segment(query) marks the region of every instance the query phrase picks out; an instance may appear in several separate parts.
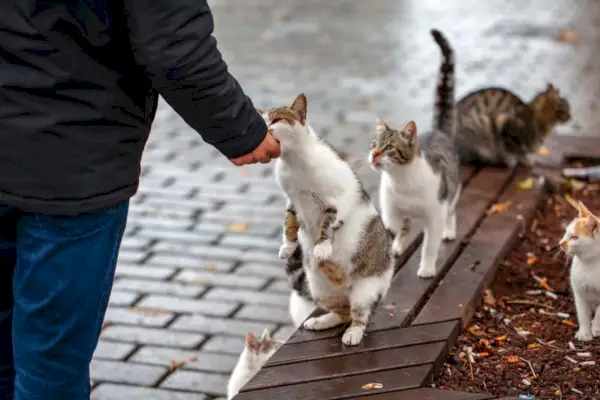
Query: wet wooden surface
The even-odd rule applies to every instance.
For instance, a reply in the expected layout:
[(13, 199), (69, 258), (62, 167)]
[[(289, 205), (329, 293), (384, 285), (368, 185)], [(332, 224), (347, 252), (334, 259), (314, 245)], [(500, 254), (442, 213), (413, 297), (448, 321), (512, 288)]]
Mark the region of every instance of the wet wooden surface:
[[(398, 269), (387, 296), (374, 312), (362, 343), (354, 347), (341, 344), (343, 326), (320, 332), (307, 331), (300, 327), (288, 341), (264, 366), (235, 399), (244, 400), (282, 399), (316, 400), (352, 398), (370, 400), (475, 400), (493, 399), (491, 395), (443, 391), (428, 387), (442, 366), (461, 329), (468, 324), (480, 300), (483, 289), (494, 277), (497, 267), (527, 227), (548, 186), (543, 178), (536, 180), (531, 188), (524, 190), (518, 188), (518, 183), (536, 173), (544, 174), (559, 171), (567, 157), (600, 158), (600, 143), (595, 139), (555, 137), (546, 142), (551, 154), (541, 159), (534, 171), (491, 168), (464, 168), (461, 174), (464, 186), (457, 210), (457, 240), (443, 244), (438, 261), (438, 275), (432, 279), (420, 279), (416, 274), (419, 265), (422, 234), (419, 224), (411, 233), (406, 250), (398, 260)], [(489, 212), (491, 205), (510, 201), (510, 206), (498, 214)]]

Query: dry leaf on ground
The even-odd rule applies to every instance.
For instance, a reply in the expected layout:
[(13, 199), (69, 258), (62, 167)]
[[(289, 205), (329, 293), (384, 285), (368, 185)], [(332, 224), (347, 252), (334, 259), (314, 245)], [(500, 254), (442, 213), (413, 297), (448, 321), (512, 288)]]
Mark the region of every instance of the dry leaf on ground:
[(227, 231), (233, 233), (243, 233), (247, 231), (248, 229), (248, 225), (245, 223), (232, 223), (227, 227)]
[(506, 201), (502, 202), (493, 204), (486, 212), (487, 215), (491, 215), (506, 212), (512, 204), (512, 201)]

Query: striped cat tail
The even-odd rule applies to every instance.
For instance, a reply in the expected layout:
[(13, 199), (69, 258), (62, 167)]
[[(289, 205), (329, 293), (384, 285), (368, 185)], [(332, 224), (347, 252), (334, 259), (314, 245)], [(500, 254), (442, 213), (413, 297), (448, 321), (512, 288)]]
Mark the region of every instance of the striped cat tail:
[(442, 60), (439, 71), (435, 102), (433, 128), (437, 129), (453, 136), (456, 128), (455, 105), (454, 97), (455, 77), (454, 69), (455, 65), (454, 52), (448, 41), (440, 31), (432, 28), (431, 34), (440, 48), (442, 55)]
[(305, 272), (303, 266), (303, 252), (301, 247), (299, 244), (294, 252), (286, 261), (286, 273), (288, 277), (288, 280), (293, 290), (297, 291), (300, 296), (308, 299), (312, 299), (308, 290), (308, 285)]

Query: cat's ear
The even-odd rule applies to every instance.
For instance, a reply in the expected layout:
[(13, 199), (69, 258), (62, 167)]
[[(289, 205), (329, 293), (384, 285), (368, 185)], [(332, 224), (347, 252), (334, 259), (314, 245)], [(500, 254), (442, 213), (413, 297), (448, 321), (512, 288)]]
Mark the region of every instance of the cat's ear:
[(260, 343), (256, 337), (253, 332), (248, 332), (246, 338), (246, 347), (253, 350), (258, 350), (260, 347)]
[(271, 337), (269, 332), (268, 329), (265, 329), (262, 334), (261, 339), (260, 338), (261, 343), (263, 343), (267, 342), (271, 340)]
[(579, 210), (579, 216), (582, 217), (595, 217), (587, 208), (581, 201), (578, 202)]
[(307, 114), (307, 99), (305, 95), (301, 92), (295, 99), (290, 108), (294, 113), (300, 122), (304, 124)]
[(587, 217), (586, 222), (586, 226), (593, 235), (597, 234), (600, 226), (600, 221), (595, 216), (591, 215)]
[(414, 121), (410, 121), (403, 127), (402, 131), (407, 138), (412, 142), (416, 139), (417, 131), (416, 123)]
[(386, 123), (382, 118), (378, 117), (376, 117), (375, 125), (377, 134), (382, 134), (388, 130), (389, 129)]

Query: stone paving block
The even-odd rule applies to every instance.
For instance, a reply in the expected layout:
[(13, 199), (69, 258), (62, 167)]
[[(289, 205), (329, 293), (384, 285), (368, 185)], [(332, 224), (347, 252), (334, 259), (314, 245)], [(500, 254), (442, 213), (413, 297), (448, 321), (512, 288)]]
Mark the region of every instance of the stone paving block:
[(164, 388), (195, 391), (201, 391), (213, 395), (222, 395), (226, 394), (226, 389), (228, 381), (228, 376), (221, 374), (182, 370), (178, 370), (167, 377), (167, 379), (161, 383), (160, 387)]
[(154, 247), (156, 252), (162, 252), (180, 254), (193, 255), (209, 259), (228, 261), (240, 260), (245, 255), (243, 251), (235, 249), (204, 245), (198, 245), (190, 246), (189, 244), (173, 243), (159, 241)]
[(239, 356), (245, 345), (245, 334), (235, 336), (213, 336), (209, 339), (206, 342), (203, 346), (203, 350), (212, 352), (225, 353)]
[(127, 356), (132, 353), (136, 346), (130, 343), (123, 343), (103, 340), (99, 340), (98, 344), (94, 353), (94, 358), (120, 360), (124, 359)]
[(278, 251), (250, 250), (243, 253), (241, 257), (241, 261), (252, 262), (261, 262), (271, 264), (275, 264), (283, 262), (278, 255)]
[(211, 353), (200, 351), (191, 351), (160, 347), (144, 346), (137, 351), (130, 359), (133, 362), (162, 365), (169, 367), (174, 361), (189, 360), (194, 359), (194, 361), (189, 361), (182, 365), (182, 369), (198, 370), (202, 371), (217, 372), (228, 374), (233, 370), (238, 360), (239, 356), (226, 354)]
[(167, 266), (181, 268), (189, 268), (210, 271), (215, 271), (226, 272), (230, 271), (233, 266), (232, 262), (215, 261), (197, 256), (186, 254), (172, 254), (159, 252), (155, 252), (153, 256), (146, 262), (151, 265)]
[(200, 344), (205, 339), (204, 335), (197, 333), (176, 332), (171, 330), (126, 326), (112, 325), (102, 330), (101, 338), (124, 342), (150, 345), (169, 346), (183, 348), (193, 348)]
[(174, 268), (151, 266), (136, 266), (128, 264), (117, 264), (115, 276), (118, 277), (144, 278), (159, 279), (166, 279), (174, 274), (176, 269)]
[(202, 221), (207, 221), (213, 223), (235, 223), (258, 224), (267, 224), (274, 227), (278, 225), (282, 224), (282, 213), (279, 215), (275, 215), (249, 214), (238, 213), (234, 214), (230, 213), (226, 213), (219, 211), (212, 211), (202, 214)]
[(289, 282), (286, 277), (286, 279), (282, 279), (276, 280), (269, 284), (269, 285), (266, 290), (269, 291), (288, 293), (291, 291), (291, 287)]
[(109, 305), (114, 306), (129, 306), (133, 304), (139, 298), (139, 294), (129, 292), (125, 292), (114, 290), (111, 293), (109, 300)]
[(163, 327), (169, 323), (174, 318), (174, 314), (167, 311), (163, 311), (154, 309), (148, 310), (142, 308), (147, 306), (137, 304), (139, 305), (135, 307), (126, 308), (108, 307), (105, 317), (104, 322), (112, 324), (120, 323), (125, 324), (155, 327)]
[[(208, 244), (216, 241), (219, 235), (215, 233), (209, 233), (191, 232), (183, 230), (168, 230), (157, 228), (159, 227), (153, 228), (142, 227), (136, 235), (140, 237), (164, 241), (170, 241), (187, 245)], [(194, 224), (191, 222), (186, 222), (186, 226), (185, 229), (191, 228)]]
[(277, 278), (287, 279), (286, 271), (284, 262), (282, 261), (277, 265), (272, 265), (261, 263), (245, 263), (241, 265), (235, 269), (235, 274), (245, 276), (264, 276), (268, 277)]
[(153, 388), (147, 388), (118, 384), (102, 383), (91, 393), (91, 400), (178, 400), (206, 400), (207, 397), (198, 393), (189, 393)]
[(259, 289), (265, 286), (269, 278), (253, 276), (243, 276), (235, 274), (230, 274), (214, 273), (205, 271), (192, 270), (188, 269), (179, 272), (174, 278), (175, 281), (180, 281), (190, 283), (222, 287), (249, 288)]
[(272, 307), (264, 305), (244, 305), (240, 310), (235, 313), (234, 317), (235, 319), (256, 321), (263, 321), (284, 324), (288, 324), (292, 323), (288, 309), (280, 307)]
[(272, 252), (277, 252), (282, 244), (278, 237), (277, 239), (249, 234), (226, 234), (219, 242), (223, 247), (228, 246), (245, 249), (260, 249)]
[(136, 251), (124, 249), (119, 251), (118, 258), (118, 263), (141, 263), (148, 255), (146, 251)]
[(183, 199), (191, 197), (193, 193), (193, 189), (189, 187), (182, 187), (170, 185), (171, 186), (165, 187), (166, 186), (140, 187), (138, 194), (144, 194), (150, 196), (162, 198), (170, 198)]
[(234, 320), (213, 318), (201, 315), (193, 315), (191, 316), (185, 315), (178, 318), (170, 327), (170, 329), (205, 333), (215, 335), (219, 334), (232, 335), (238, 334), (244, 337), (248, 331), (252, 331), (256, 334), (262, 334), (265, 328), (271, 332), (275, 330), (276, 325), (272, 323), (256, 322)]
[(142, 279), (120, 278), (115, 281), (113, 288), (123, 291), (131, 291), (141, 293), (151, 293), (169, 295), (181, 297), (198, 297), (208, 289), (206, 287), (198, 284), (189, 284), (177, 282), (167, 282)]
[(246, 290), (236, 289), (236, 290), (221, 288), (212, 288), (204, 297), (205, 299), (216, 300), (223, 299), (227, 299), (231, 301), (238, 301), (250, 304), (265, 304), (283, 307), (287, 307), (289, 302), (289, 295), (285, 295), (280, 293), (271, 293), (263, 291), (259, 292), (250, 290)]
[(125, 383), (149, 386), (156, 384), (167, 372), (167, 368), (158, 366), (154, 366), (123, 362), (119, 361), (97, 360), (93, 360), (90, 366), (90, 376), (93, 381), (107, 381), (117, 383)]
[(153, 197), (149, 197), (144, 200), (144, 204), (156, 206), (161, 206), (167, 208), (176, 208), (192, 210), (197, 211), (209, 211), (214, 209), (216, 203), (212, 201), (208, 201), (197, 199), (177, 199), (169, 198)]
[(135, 214), (135, 218), (137, 221), (138, 216), (167, 218), (178, 219), (187, 219), (192, 220), (199, 213), (191, 209), (185, 208), (184, 209), (171, 207), (165, 207), (157, 205), (140, 203), (132, 203), (130, 207), (130, 213)]
[(159, 216), (140, 216), (136, 218), (136, 223), (142, 227), (141, 232), (150, 230), (151, 231), (159, 231), (164, 230), (168, 232), (170, 231), (174, 231), (190, 229), (193, 223), (191, 220), (185, 219), (164, 218)]
[(127, 251), (140, 251), (145, 252), (150, 246), (150, 240), (148, 239), (136, 237), (124, 237), (121, 243), (120, 249)]
[(214, 302), (216, 301), (198, 300), (186, 299), (169, 296), (151, 295), (142, 299), (137, 305), (137, 307), (160, 310), (166, 310), (178, 313), (198, 313), (220, 317), (225, 317), (232, 314), (240, 305), (236, 302), (224, 301)]

